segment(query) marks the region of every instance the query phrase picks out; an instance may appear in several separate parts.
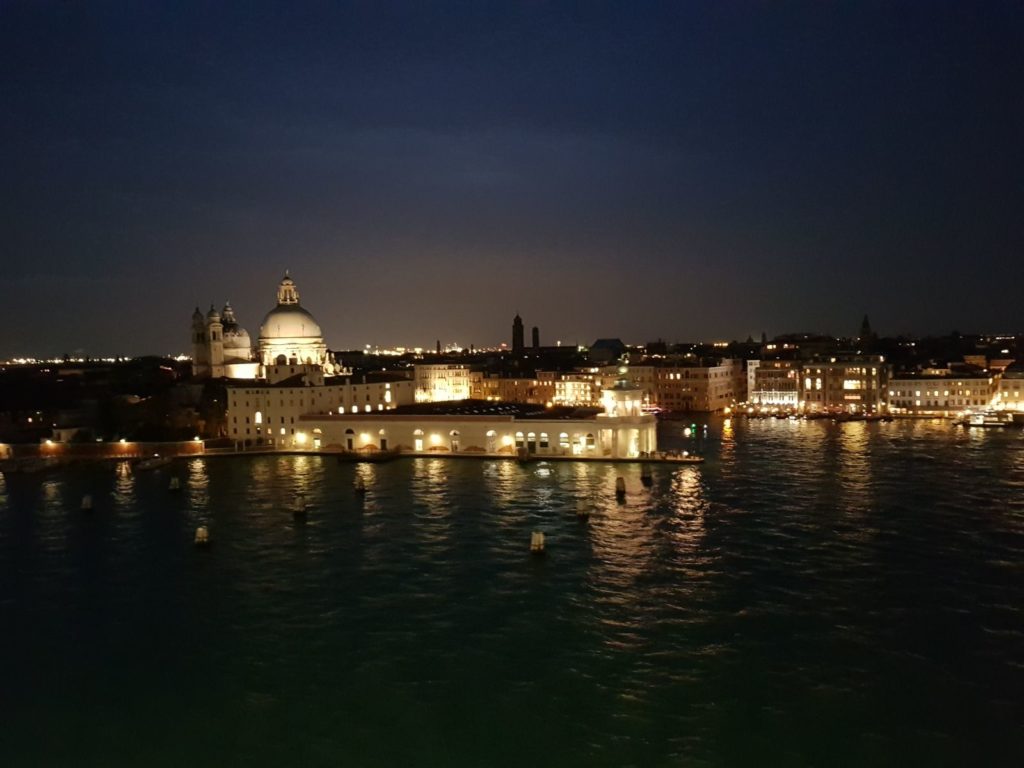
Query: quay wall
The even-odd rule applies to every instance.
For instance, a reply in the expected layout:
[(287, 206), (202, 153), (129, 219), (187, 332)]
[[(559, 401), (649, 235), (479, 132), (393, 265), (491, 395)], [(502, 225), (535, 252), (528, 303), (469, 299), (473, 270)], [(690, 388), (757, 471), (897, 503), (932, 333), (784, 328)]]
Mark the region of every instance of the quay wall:
[(138, 442), (46, 443), (12, 444), (0, 443), (0, 459), (39, 458), (98, 459), (122, 459), (149, 457), (158, 454), (162, 456), (184, 456), (204, 454), (204, 442), (192, 440), (171, 442)]

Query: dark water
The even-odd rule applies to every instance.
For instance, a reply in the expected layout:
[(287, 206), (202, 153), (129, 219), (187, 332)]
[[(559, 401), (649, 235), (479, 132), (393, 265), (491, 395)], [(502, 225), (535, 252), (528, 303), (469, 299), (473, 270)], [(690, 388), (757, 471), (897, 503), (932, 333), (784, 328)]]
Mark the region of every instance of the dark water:
[[(122, 477), (113, 466), (89, 466), (0, 486), (0, 765), (155, 766), (218, 765), (495, 765), (1018, 766), (1024, 762), (1024, 438), (1019, 432), (968, 432), (938, 423), (846, 424), (762, 421), (725, 426), (717, 420), (703, 446), (710, 460), (703, 467), (655, 467), (653, 489), (641, 487), (638, 466), (419, 459), (358, 468), (315, 457), (251, 457), (184, 461), (172, 470), (184, 480), (181, 494), (168, 494), (168, 469)], [(196, 525), (208, 523), (214, 546), (201, 552), (190, 543)], [(547, 556), (528, 555), (530, 531), (547, 532)], [(303, 526), (289, 514), (299, 491), (312, 508)], [(625, 504), (615, 503), (614, 480), (621, 473), (631, 488)], [(364, 501), (351, 492), (357, 471), (371, 487)], [(96, 499), (91, 515), (77, 509), (84, 492)], [(686, 443), (671, 425), (662, 445)], [(588, 523), (576, 520), (580, 507), (596, 507)]]

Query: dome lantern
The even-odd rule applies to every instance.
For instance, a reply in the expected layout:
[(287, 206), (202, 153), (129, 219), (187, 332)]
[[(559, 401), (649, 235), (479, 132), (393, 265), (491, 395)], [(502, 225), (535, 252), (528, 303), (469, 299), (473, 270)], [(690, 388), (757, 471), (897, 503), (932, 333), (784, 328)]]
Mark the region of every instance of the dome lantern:
[(278, 305), (297, 305), (299, 302), (299, 295), (294, 282), (286, 271), (285, 275), (279, 286), (277, 294), (277, 301)]

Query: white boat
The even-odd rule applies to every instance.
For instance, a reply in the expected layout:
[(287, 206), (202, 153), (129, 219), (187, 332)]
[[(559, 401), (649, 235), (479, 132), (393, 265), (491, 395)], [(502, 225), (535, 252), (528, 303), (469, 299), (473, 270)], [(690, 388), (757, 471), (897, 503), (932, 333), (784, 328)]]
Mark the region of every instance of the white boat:
[(140, 470), (145, 470), (154, 469), (169, 465), (172, 461), (172, 457), (155, 455), (152, 457), (140, 460), (139, 462), (135, 464), (135, 469)]
[(966, 427), (991, 428), (1002, 428), (1012, 425), (1012, 416), (1009, 418), (997, 412), (983, 412), (979, 413), (969, 414), (966, 421), (964, 422)]

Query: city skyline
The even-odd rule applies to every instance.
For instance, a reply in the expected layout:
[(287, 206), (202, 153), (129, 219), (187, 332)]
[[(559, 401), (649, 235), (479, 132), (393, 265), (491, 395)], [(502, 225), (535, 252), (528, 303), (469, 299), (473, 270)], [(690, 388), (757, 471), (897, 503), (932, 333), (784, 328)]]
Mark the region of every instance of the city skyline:
[(882, 334), (1020, 333), (1019, 311), (996, 287), (1019, 276), (1024, 227), (1018, 216), (1024, 65), (1017, 54), (1024, 16), (1018, 4), (995, 2), (764, 6), (708, 4), (633, 6), (348, 6), (313, 11), (259, 3), (236, 9), (182, 4), (96, 5), (5, 4), (0, 10), (0, 40), (6, 119), (0, 122), (0, 160), (7, 171), (0, 202), (0, 252), (4, 253), (1, 356), (172, 353), (187, 347), (188, 312), (230, 299), (251, 331), (266, 311), (265, 286), (288, 267), (298, 277), (332, 347), (507, 343), (513, 313), (540, 327), (544, 343), (586, 344), (606, 335), (631, 341), (743, 338), (797, 331), (853, 336), (864, 313)]

